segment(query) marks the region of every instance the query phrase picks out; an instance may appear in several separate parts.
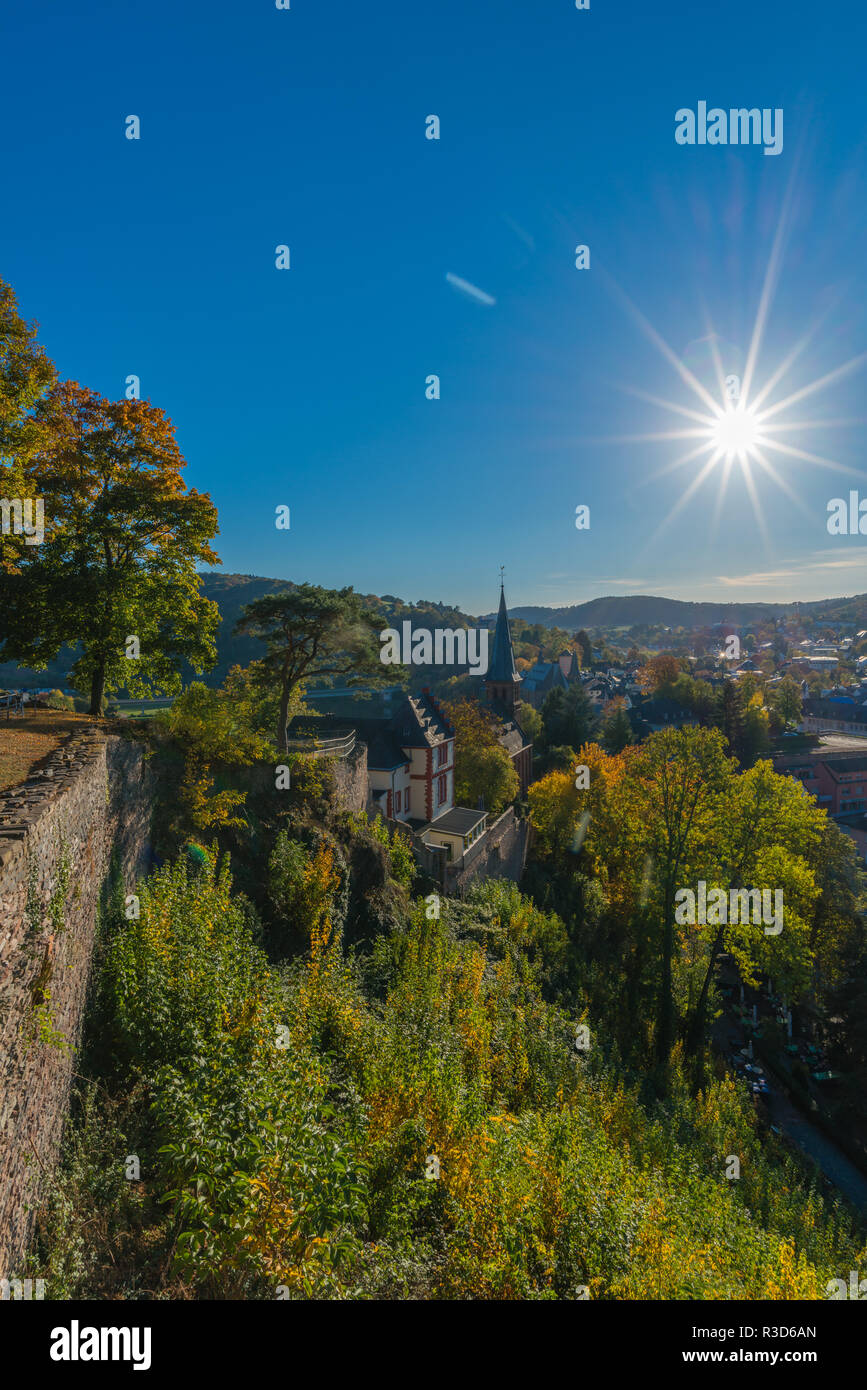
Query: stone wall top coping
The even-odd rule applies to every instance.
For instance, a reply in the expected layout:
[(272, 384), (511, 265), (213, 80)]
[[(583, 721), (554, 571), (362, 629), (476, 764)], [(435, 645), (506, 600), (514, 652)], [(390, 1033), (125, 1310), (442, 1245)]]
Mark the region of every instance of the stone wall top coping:
[(106, 744), (110, 735), (99, 730), (89, 729), (68, 736), (65, 742), (50, 754), (43, 768), (30, 775), (27, 780), (0, 793), (0, 849), (4, 840), (16, 840), (26, 836), (35, 822), (39, 820), (53, 802), (68, 789), (76, 772), (94, 761)]

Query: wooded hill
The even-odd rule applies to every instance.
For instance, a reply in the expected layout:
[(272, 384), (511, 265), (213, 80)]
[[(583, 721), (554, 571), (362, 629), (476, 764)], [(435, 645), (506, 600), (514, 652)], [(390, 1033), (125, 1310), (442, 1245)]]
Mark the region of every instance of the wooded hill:
[[(851, 622), (867, 627), (867, 594), (798, 604), (736, 603), (696, 603), (656, 596), (608, 596), (565, 607), (520, 606), (510, 609), (511, 619), (572, 632), (582, 629), (662, 625), (689, 629), (708, 627), (723, 622), (742, 627), (800, 612), (816, 621)], [(261, 643), (249, 636), (235, 636), (233, 630), (243, 607), (261, 596), (294, 587), (291, 581), (246, 575), (211, 572), (201, 574), (202, 592), (220, 607), (221, 620), (217, 638), (218, 659), (214, 669), (199, 677), (210, 686), (220, 686), (232, 665), (246, 666), (261, 654)], [(496, 621), (494, 612), (477, 618), (445, 603), (422, 600), (407, 602), (394, 595), (364, 595), (368, 604), (383, 614), (384, 625), (395, 625), (406, 619), (421, 627), (456, 627)], [(0, 664), (0, 686), (65, 687), (77, 652), (67, 647), (58, 659), (42, 672), (16, 667), (13, 663)], [(183, 671), (185, 682), (196, 677), (190, 668)]]

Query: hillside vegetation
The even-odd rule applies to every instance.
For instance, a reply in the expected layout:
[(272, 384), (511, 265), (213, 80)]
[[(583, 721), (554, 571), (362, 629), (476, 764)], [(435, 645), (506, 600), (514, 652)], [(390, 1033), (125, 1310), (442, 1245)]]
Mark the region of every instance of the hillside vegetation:
[[(417, 879), (404, 843), (364, 818), (334, 813), (326, 776), (296, 784), (288, 806), (260, 793), (203, 844), (182, 846), (138, 888), (139, 915), (131, 917), (119, 884), (101, 925), (94, 997), (64, 1163), (41, 1212), (27, 1272), (48, 1277), (58, 1296), (110, 1298), (823, 1299), (828, 1281), (858, 1267), (867, 1252), (860, 1222), (761, 1125), (746, 1089), (706, 1055), (700, 1084), (679, 1040), (662, 1068), (655, 1064), (652, 1018), (660, 937), (647, 917), (634, 918), (613, 876), (595, 858), (600, 840), (570, 869), (557, 831), (557, 775), (536, 794), (543, 854), (535, 869), (537, 894), (562, 902), (561, 912), (541, 907), (511, 883), (487, 882), (462, 902), (440, 899)], [(620, 834), (620, 882), (629, 881), (625, 857), (642, 850), (600, 805), (602, 833)], [(245, 865), (243, 894), (235, 884), (228, 850), (234, 844)], [(582, 1023), (591, 1027), (590, 1049), (575, 1046)], [(740, 1181), (725, 1178), (731, 1155), (740, 1159)], [(612, 804), (620, 771), (603, 779)], [(631, 959), (625, 980), (616, 962)]]

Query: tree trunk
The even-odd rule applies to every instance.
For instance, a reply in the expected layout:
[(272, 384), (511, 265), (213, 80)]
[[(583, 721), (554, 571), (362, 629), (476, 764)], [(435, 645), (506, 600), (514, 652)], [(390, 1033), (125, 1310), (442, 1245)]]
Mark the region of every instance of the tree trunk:
[(674, 1039), (674, 1007), (672, 981), (672, 962), (674, 947), (673, 894), (669, 885), (666, 885), (664, 897), (664, 924), (662, 970), (659, 1024), (658, 1053), (660, 1061), (667, 1062), (669, 1058)]
[(101, 713), (105, 687), (106, 662), (103, 658), (97, 666), (92, 677), (90, 701), (90, 715), (99, 717)]
[(724, 940), (725, 926), (721, 925), (713, 945), (710, 958), (695, 1013), (688, 1033), (687, 1049), (690, 1054), (696, 1054), (701, 1046), (703, 1037), (708, 995), (717, 956), (721, 950)]
[(281, 690), (280, 706), (278, 718), (277, 739), (278, 750), (282, 753), (288, 752), (288, 733), (287, 726), (290, 691), (289, 685), (284, 685)]

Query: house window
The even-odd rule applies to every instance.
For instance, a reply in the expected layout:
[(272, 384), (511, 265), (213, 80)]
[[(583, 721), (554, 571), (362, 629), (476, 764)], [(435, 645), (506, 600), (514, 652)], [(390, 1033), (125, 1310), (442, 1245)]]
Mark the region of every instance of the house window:
[(438, 748), (438, 766), (442, 766), (448, 761), (448, 743), (441, 743)]
[(447, 798), (447, 776), (444, 774), (439, 776), (438, 781), (438, 804), (442, 804)]
[(402, 807), (402, 793), (399, 789), (396, 793), (396, 813), (400, 814)]

